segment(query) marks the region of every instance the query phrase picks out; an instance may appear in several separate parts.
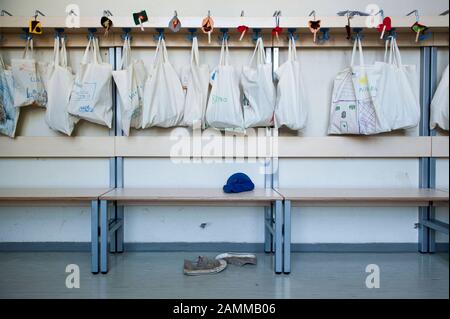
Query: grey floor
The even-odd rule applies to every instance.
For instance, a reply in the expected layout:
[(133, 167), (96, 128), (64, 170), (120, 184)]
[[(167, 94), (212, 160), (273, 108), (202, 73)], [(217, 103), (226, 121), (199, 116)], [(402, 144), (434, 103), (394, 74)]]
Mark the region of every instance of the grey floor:
[[(195, 257), (201, 253), (154, 253), (133, 252), (111, 256), (111, 271), (106, 275), (94, 275), (90, 274), (89, 253), (50, 253), (46, 252), (20, 253), (0, 253), (0, 298), (213, 298), (218, 299), (225, 298), (445, 298), (449, 298), (449, 267), (448, 254), (423, 255), (416, 253), (293, 253), (293, 267), (291, 275), (275, 275), (272, 270), (273, 259), (270, 255), (258, 254), (258, 266), (247, 266), (242, 268), (230, 266), (220, 274), (198, 277), (187, 277), (182, 274), (183, 259)], [(80, 266), (81, 278), (79, 289), (69, 289), (65, 287), (66, 276), (65, 269), (67, 264), (76, 264)], [(367, 274), (364, 270), (368, 264), (377, 264), (380, 268), (380, 289), (367, 289), (365, 283)], [(210, 253), (204, 253), (208, 256), (215, 256)]]

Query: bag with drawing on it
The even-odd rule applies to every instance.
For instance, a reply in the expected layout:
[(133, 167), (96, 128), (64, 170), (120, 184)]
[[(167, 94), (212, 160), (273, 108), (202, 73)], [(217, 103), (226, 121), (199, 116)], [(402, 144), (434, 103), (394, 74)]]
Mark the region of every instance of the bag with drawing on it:
[(437, 126), (444, 130), (449, 131), (449, 67), (448, 65), (444, 72), (441, 80), (436, 91), (431, 104), (431, 108), (430, 125), (431, 129), (435, 129)]
[(142, 120), (143, 92), (145, 82), (147, 75), (143, 60), (136, 60), (132, 61), (131, 56), (131, 50), (130, 37), (125, 38), (122, 53), (122, 61), (118, 71), (113, 71), (113, 76), (120, 98), (121, 129), (127, 137), (130, 132), (130, 128), (140, 128)]
[(241, 78), (241, 83), (244, 95), (244, 104), (243, 109), (244, 115), (245, 127), (265, 127), (274, 125), (274, 115), (276, 95), (275, 88), (273, 81), (272, 63), (266, 61), (263, 41), (260, 36), (257, 41), (255, 49), (248, 66), (244, 66)]
[(78, 73), (76, 74), (74, 84), (72, 90), (68, 109), (69, 113), (82, 119), (111, 128), (113, 115), (112, 106), (112, 66), (108, 63), (103, 63), (101, 56), (97, 38), (90, 38), (83, 57)]
[(184, 110), (183, 124), (189, 127), (200, 128), (205, 128), (205, 117), (209, 86), (209, 69), (208, 65), (204, 64), (201, 65), (199, 61), (199, 53), (197, 37), (194, 37), (192, 41), (191, 61), (190, 65), (183, 67), (182, 72), (181, 81), (183, 86), (186, 90), (186, 94)]
[(11, 69), (6, 67), (1, 56), (0, 57), (0, 107), (3, 111), (3, 115), (0, 119), (0, 134), (8, 136), (14, 138), (20, 112), (20, 108), (14, 106), (13, 89), (14, 91), (12, 73)]
[[(47, 84), (48, 101), (46, 111), (45, 119), (50, 128), (70, 136), (72, 133), (75, 126), (79, 119), (69, 114), (68, 109), (71, 91), (74, 81), (74, 76), (71, 70), (67, 65), (67, 52), (64, 38), (55, 37), (54, 52), (53, 70), (50, 74)], [(60, 47), (60, 41), (61, 43), (61, 50)]]
[[(358, 37), (354, 43), (352, 54), (350, 67), (340, 72), (335, 78), (333, 88), (328, 130), (328, 134), (333, 135), (371, 135), (385, 132), (390, 130), (384, 119), (380, 117), (373, 102), (373, 96), (377, 94), (377, 82), (380, 76), (380, 68), (372, 65), (368, 66), (364, 63), (364, 58), (361, 41)], [(359, 51), (359, 65), (355, 64), (356, 52)]]
[(38, 70), (37, 64), (34, 58), (33, 39), (31, 38), (27, 38), (25, 49), (21, 59), (11, 59), (12, 73), (14, 84), (14, 106), (19, 107), (33, 105), (45, 107), (47, 100), (47, 96), (43, 82)]
[(206, 113), (206, 121), (209, 126), (218, 129), (241, 131), (244, 131), (244, 125), (243, 112), (241, 104), (239, 82), (239, 78), (233, 66), (229, 62), (229, 53), (227, 40), (224, 38), (222, 42), (219, 64), (212, 73), (210, 79), (212, 87), (208, 102)]
[(277, 88), (277, 94), (275, 112), (275, 126), (279, 128), (284, 126), (292, 130), (301, 130), (306, 127), (308, 102), (306, 95), (305, 85), (299, 62), (297, 56), (295, 40), (290, 36), (289, 43), (288, 60), (275, 71), (275, 75), (278, 81)]
[(185, 97), (180, 80), (175, 70), (169, 61), (165, 40), (161, 37), (158, 42), (153, 65), (148, 78), (145, 83), (144, 92), (144, 100), (142, 118), (142, 128), (153, 127), (161, 127), (165, 128), (178, 126), (182, 120), (184, 111), (184, 101)]

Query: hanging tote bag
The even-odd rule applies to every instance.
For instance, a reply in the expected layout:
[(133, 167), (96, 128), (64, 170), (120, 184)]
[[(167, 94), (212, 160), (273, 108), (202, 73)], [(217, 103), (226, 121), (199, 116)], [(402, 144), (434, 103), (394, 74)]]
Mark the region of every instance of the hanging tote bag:
[(146, 71), (142, 60), (131, 61), (131, 51), (130, 38), (126, 37), (124, 41), (120, 71), (113, 71), (113, 77), (120, 97), (121, 127), (125, 135), (128, 136), (131, 128), (140, 128), (142, 120), (143, 92), (146, 76)]
[(160, 38), (157, 45), (154, 63), (144, 87), (144, 99), (142, 119), (142, 128), (153, 127), (163, 127), (165, 128), (177, 126), (181, 122), (184, 111), (184, 99), (185, 97), (180, 80), (175, 70), (169, 61), (164, 38)]
[[(245, 127), (263, 127), (272, 126), (274, 121), (274, 115), (276, 96), (275, 87), (273, 83), (272, 70), (272, 64), (266, 62), (263, 40), (260, 36), (257, 41), (255, 50), (248, 66), (244, 66), (241, 80), (244, 96), (244, 105), (243, 109), (244, 115)], [(253, 63), (256, 59), (255, 67), (253, 67)]]
[(390, 50), (389, 59), (387, 59), (387, 52), (385, 55), (385, 62), (378, 62), (375, 64), (381, 67), (381, 75), (378, 86), (378, 90), (374, 102), (380, 114), (388, 123), (391, 130), (412, 128), (418, 125), (420, 121), (420, 104), (417, 92), (417, 79), (416, 66), (412, 65), (403, 65), (401, 55), (395, 38), (391, 37), (389, 41), (386, 45), (390, 45)]
[(449, 130), (449, 65), (444, 72), (441, 80), (431, 103), (431, 113), (430, 124), (431, 129), (435, 129), (437, 125), (444, 130)]
[[(53, 129), (69, 136), (71, 135), (78, 119), (68, 113), (68, 109), (71, 92), (74, 82), (74, 76), (67, 64), (67, 52), (64, 38), (57, 37), (55, 40), (54, 68), (49, 77), (47, 84), (47, 89), (48, 99), (45, 120), (49, 127)], [(61, 50), (59, 44), (61, 41)]]
[(69, 106), (69, 113), (85, 120), (111, 128), (113, 115), (112, 106), (112, 66), (108, 63), (103, 63), (101, 57), (97, 38), (90, 38), (87, 46), (78, 72), (75, 77), (75, 81), (72, 89)]
[(206, 113), (206, 121), (208, 125), (214, 128), (240, 131), (244, 131), (244, 123), (243, 114), (240, 97), (239, 78), (235, 71), (234, 67), (229, 62), (229, 53), (227, 40), (225, 37), (222, 42), (219, 65), (215, 69), (210, 76), (210, 80), (212, 87), (208, 102)]
[(192, 43), (191, 60), (190, 65), (183, 68), (182, 71), (182, 85), (186, 90), (186, 94), (184, 111), (183, 124), (186, 126), (199, 128), (200, 127), (205, 128), (205, 117), (209, 86), (209, 68), (207, 64), (200, 65), (199, 60), (199, 53), (197, 37), (193, 37)]
[(47, 95), (41, 78), (37, 70), (37, 64), (34, 58), (33, 45), (33, 38), (27, 38), (26, 46), (23, 54), (22, 59), (11, 59), (12, 70), (12, 74), (14, 82), (14, 105), (17, 107), (27, 106), (33, 104), (39, 106), (45, 106), (47, 101)]
[(295, 40), (290, 36), (289, 44), (288, 60), (275, 71), (275, 76), (278, 81), (277, 90), (277, 95), (275, 113), (275, 126), (278, 128), (285, 126), (292, 130), (301, 130), (306, 126), (307, 116), (307, 102), (305, 89), (300, 67), (300, 64), (297, 58)]
[(0, 116), (0, 134), (2, 134), (13, 138), (15, 135), (16, 128), (19, 117), (20, 109), (14, 106), (13, 88), (13, 80), (12, 71), (5, 66), (2, 58), (0, 55), (0, 108), (3, 112), (3, 116)]

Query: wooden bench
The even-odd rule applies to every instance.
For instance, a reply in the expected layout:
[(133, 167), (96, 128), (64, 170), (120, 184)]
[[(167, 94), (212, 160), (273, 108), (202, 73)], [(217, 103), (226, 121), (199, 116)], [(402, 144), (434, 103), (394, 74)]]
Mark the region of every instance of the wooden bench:
[(226, 194), (220, 189), (204, 188), (181, 189), (169, 188), (118, 188), (100, 196), (100, 269), (102, 273), (108, 273), (108, 236), (119, 236), (118, 241), (123, 247), (123, 230), (124, 226), (123, 219), (110, 221), (109, 216), (109, 204), (115, 202), (118, 207), (134, 205), (171, 206), (212, 206), (235, 207), (261, 207), (270, 208), (272, 212), (270, 217), (265, 216), (265, 247), (270, 246), (272, 240), (274, 240), (275, 266), (275, 273), (282, 273), (283, 269), (282, 252), (282, 205), (283, 197), (271, 189), (257, 189), (251, 192), (235, 194)]
[(91, 269), (92, 273), (99, 273), (99, 205), (98, 198), (112, 189), (108, 188), (0, 188), (0, 206), (52, 206), (56, 205), (73, 206), (77, 207), (90, 205), (91, 209)]
[[(306, 207), (317, 206), (322, 207), (331, 206), (335, 207), (340, 206), (348, 207), (352, 206), (361, 207), (422, 207), (448, 205), (449, 199), (449, 193), (445, 191), (433, 189), (422, 189), (378, 188), (369, 189), (360, 188), (280, 188), (276, 190), (284, 198), (283, 229), (284, 233), (283, 244), (283, 273), (290, 273), (291, 269), (291, 207)], [(431, 228), (448, 233), (448, 224), (436, 221), (427, 221), (428, 224), (423, 226)]]

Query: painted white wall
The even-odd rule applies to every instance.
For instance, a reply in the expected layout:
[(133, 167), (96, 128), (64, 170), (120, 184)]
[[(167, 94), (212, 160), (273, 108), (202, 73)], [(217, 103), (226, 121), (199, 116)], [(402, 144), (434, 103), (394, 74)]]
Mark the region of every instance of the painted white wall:
[[(263, 210), (258, 208), (162, 207), (133, 207), (126, 209), (126, 222), (125, 241), (130, 242), (263, 242)], [(417, 208), (305, 208), (300, 211), (296, 209), (293, 215), (293, 243), (320, 243), (411, 242), (417, 241), (417, 231), (412, 228), (417, 220)], [(280, 161), (280, 186), (293, 186), (415, 187), (418, 183), (418, 160), (378, 159), (286, 159)], [(103, 9), (110, 9), (114, 15), (124, 15), (146, 8), (151, 15), (171, 15), (176, 8), (180, 15), (204, 15), (209, 8), (215, 16), (236, 16), (244, 9), (248, 16), (270, 16), (275, 9), (281, 9), (286, 16), (305, 15), (314, 8), (319, 14), (334, 15), (338, 10), (349, 9), (363, 10), (371, 1), (348, 0), (344, 1), (317, 0), (312, 3), (285, 0), (271, 1), (189, 1), (94, 1), (78, 0), (83, 15), (99, 15)], [(265, 184), (260, 165), (255, 163), (175, 164), (168, 159), (125, 159), (125, 186), (151, 186), (222, 187), (228, 176), (237, 171), (246, 172), (260, 188)], [(0, 159), (0, 187), (27, 186), (109, 186), (109, 164), (107, 159)], [(23, 241), (89, 241), (89, 210), (85, 208), (0, 208), (0, 242)], [(338, 49), (326, 50), (299, 50), (303, 70), (308, 76), (308, 92), (311, 103), (309, 124), (302, 136), (325, 136), (332, 81), (335, 75), (349, 63), (350, 51)], [(31, 15), (36, 8), (51, 16), (63, 15), (65, 5), (74, 1), (56, 1), (42, 0), (38, 3), (27, 0), (0, 0), (0, 9), (5, 9), (16, 15)], [(402, 15), (416, 8), (423, 14), (437, 14), (448, 8), (448, 2), (443, 0), (419, 1), (394, 1), (380, 0), (379, 3), (389, 15)], [(28, 109), (23, 112), (18, 134), (34, 136), (56, 135), (45, 126), (43, 109)], [(108, 135), (108, 129), (83, 121), (75, 134), (84, 136)], [(189, 61), (189, 49), (169, 49), (169, 57), (177, 70)], [(252, 50), (231, 50), (232, 61), (239, 68), (248, 61)], [(438, 160), (438, 184), (448, 187), (448, 160)], [(201, 58), (212, 67), (217, 64), (218, 50), (201, 50)], [(419, 49), (402, 50), (405, 62), (419, 65)], [(147, 49), (133, 50), (134, 55), (143, 59), (147, 66), (151, 63), (154, 51)], [(73, 69), (77, 70), (82, 50), (71, 50), (69, 59)], [(365, 50), (366, 60), (372, 62), (382, 58), (383, 50)], [(439, 67), (440, 73), (448, 63), (448, 51), (439, 50)], [(20, 54), (21, 50), (1, 50), (6, 62)], [(168, 134), (165, 130), (132, 131), (133, 135)], [(38, 50), (38, 57), (43, 60), (50, 59), (52, 50)], [(417, 135), (417, 129), (394, 133), (404, 135)], [(437, 215), (448, 220), (448, 212), (440, 210)], [(287, 56), (282, 50), (280, 58), (281, 64)], [(449, 239), (439, 236), (438, 241), (445, 241)], [(208, 223), (204, 229), (199, 226), (203, 223)]]

